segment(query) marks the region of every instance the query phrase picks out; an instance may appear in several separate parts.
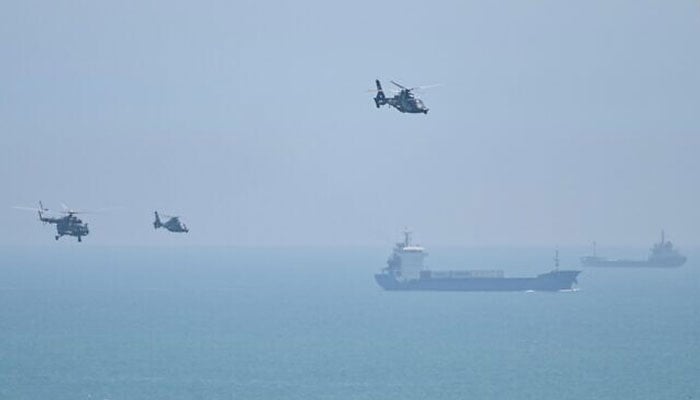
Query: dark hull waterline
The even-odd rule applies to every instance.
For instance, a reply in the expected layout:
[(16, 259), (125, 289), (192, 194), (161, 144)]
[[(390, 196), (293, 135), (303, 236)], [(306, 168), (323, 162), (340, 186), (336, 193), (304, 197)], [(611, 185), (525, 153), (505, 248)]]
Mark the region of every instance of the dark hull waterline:
[(386, 290), (395, 291), (554, 291), (571, 290), (580, 271), (554, 271), (534, 277), (512, 278), (424, 278), (409, 280), (399, 280), (391, 274), (382, 273), (375, 275), (375, 279), (380, 286)]
[(638, 267), (641, 268), (674, 268), (682, 266), (686, 261), (686, 257), (681, 257), (673, 259), (661, 260), (635, 260), (615, 259), (587, 258), (585, 257), (581, 259), (582, 265), (588, 267), (611, 267), (634, 268)]

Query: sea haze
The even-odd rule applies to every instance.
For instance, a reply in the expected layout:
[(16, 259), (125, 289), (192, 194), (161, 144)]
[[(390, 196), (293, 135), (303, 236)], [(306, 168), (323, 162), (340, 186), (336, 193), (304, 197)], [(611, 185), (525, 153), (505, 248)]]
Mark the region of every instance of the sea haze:
[[(394, 293), (381, 291), (371, 275), (383, 267), (390, 248), (122, 248), (78, 246), (2, 247), (0, 254), (0, 399), (424, 399), (687, 399), (699, 397), (700, 353), (699, 250), (683, 248), (690, 261), (679, 269), (583, 269), (577, 291), (557, 293)], [(426, 262), (432, 268), (477, 269), (504, 268), (509, 276), (529, 275), (551, 269), (553, 250), (542, 248), (433, 248)], [(562, 268), (576, 267), (586, 249), (562, 249)], [(627, 249), (629, 253), (645, 256), (645, 249)]]

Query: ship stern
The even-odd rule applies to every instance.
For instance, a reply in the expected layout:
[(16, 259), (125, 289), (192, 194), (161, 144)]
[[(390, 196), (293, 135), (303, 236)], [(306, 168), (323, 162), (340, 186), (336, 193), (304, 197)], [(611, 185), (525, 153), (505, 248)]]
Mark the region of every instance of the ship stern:
[(386, 273), (379, 273), (374, 275), (375, 280), (379, 286), (380, 286), (385, 290), (399, 290), (401, 285), (397, 279), (393, 275)]

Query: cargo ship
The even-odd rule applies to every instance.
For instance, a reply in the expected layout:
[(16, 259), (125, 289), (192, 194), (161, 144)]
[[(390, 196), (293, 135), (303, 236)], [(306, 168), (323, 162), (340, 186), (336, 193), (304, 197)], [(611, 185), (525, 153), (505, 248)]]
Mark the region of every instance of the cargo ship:
[(687, 258), (674, 248), (672, 243), (666, 240), (664, 232), (662, 230), (660, 242), (654, 244), (650, 250), (650, 254), (646, 260), (624, 259), (617, 259), (598, 256), (596, 250), (596, 243), (594, 242), (593, 256), (586, 256), (581, 258), (582, 265), (588, 267), (646, 267), (667, 268), (678, 267), (682, 265), (686, 262)]
[(438, 291), (552, 291), (571, 290), (580, 272), (575, 270), (559, 270), (558, 251), (555, 260), (555, 267), (553, 271), (541, 274), (534, 277), (505, 277), (502, 270), (429, 270), (423, 264), (424, 259), (427, 255), (423, 247), (411, 244), (410, 232), (405, 231), (403, 242), (396, 243), (392, 253), (387, 262), (387, 267), (374, 276), (376, 281), (384, 290), (395, 291), (409, 290)]

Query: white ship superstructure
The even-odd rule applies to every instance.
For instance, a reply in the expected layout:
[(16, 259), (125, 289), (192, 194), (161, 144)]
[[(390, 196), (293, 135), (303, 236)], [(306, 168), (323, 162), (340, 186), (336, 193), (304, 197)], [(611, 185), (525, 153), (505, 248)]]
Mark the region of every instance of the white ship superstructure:
[(393, 254), (388, 263), (389, 267), (398, 279), (404, 280), (419, 279), (421, 272), (425, 270), (424, 264), (424, 260), (427, 254), (422, 246), (411, 244), (411, 232), (406, 230), (404, 233), (404, 241), (396, 243)]

